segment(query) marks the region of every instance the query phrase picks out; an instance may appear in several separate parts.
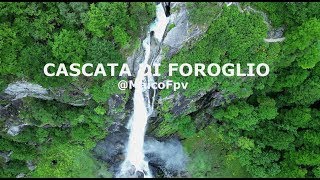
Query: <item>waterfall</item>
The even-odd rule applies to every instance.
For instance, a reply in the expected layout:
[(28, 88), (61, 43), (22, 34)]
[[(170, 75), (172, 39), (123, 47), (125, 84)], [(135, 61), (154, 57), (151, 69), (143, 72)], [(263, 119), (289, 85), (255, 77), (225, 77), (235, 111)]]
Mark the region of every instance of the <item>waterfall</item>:
[(130, 131), (128, 143), (126, 149), (126, 154), (124, 162), (120, 165), (120, 171), (117, 177), (152, 177), (152, 174), (149, 168), (148, 163), (145, 159), (145, 155), (143, 147), (144, 145), (144, 139), (148, 117), (152, 114), (155, 95), (155, 90), (153, 93), (153, 99), (151, 103), (150, 97), (150, 93), (148, 87), (148, 83), (154, 82), (154, 79), (152, 75), (145, 75), (146, 64), (147, 65), (150, 58), (151, 50), (150, 43), (151, 45), (151, 34), (153, 34), (154, 38), (160, 42), (162, 41), (165, 30), (167, 25), (170, 19), (165, 15), (165, 11), (160, 2), (156, 7), (156, 18), (154, 22), (150, 25), (147, 35), (142, 44), (144, 49), (144, 58), (143, 62), (139, 66), (139, 67), (135, 81), (135, 90), (133, 100), (134, 104), (134, 108), (133, 113), (128, 123), (127, 127)]

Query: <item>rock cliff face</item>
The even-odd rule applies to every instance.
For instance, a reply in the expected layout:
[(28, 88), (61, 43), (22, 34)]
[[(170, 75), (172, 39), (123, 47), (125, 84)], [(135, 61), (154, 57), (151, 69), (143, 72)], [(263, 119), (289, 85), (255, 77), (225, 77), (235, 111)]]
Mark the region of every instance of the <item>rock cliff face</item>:
[(12, 100), (20, 99), (28, 96), (32, 97), (37, 98), (48, 100), (52, 100), (54, 98), (49, 95), (49, 91), (41, 86), (37, 84), (33, 84), (28, 82), (26, 82), (20, 81), (22, 82), (17, 82), (10, 84), (9, 85), (4, 91), (4, 93), (11, 95), (15, 98)]
[[(188, 9), (187, 11), (186, 3), (182, 2), (174, 2), (170, 4), (170, 21), (164, 36), (163, 43), (161, 46), (162, 51), (160, 53), (160, 57), (169, 59), (175, 54), (183, 47), (185, 43), (190, 43), (191, 41), (195, 41), (206, 31), (206, 27), (200, 27), (192, 24), (189, 20)], [(175, 104), (170, 112), (178, 116), (184, 113), (190, 113), (196, 108), (191, 105), (196, 102), (207, 93), (205, 92), (200, 92), (195, 97), (187, 98), (182, 95), (175, 96), (171, 95), (162, 99), (158, 101), (160, 105), (165, 101), (171, 101)], [(133, 67), (137, 67), (143, 57), (143, 49), (139, 48), (134, 55), (127, 59), (128, 63)], [(138, 69), (134, 68), (135, 72)], [(157, 48), (156, 51), (160, 51)], [(157, 63), (161, 63), (160, 61)]]
[[(170, 23), (172, 28), (166, 33), (163, 44), (169, 48), (169, 50), (166, 55), (169, 58), (173, 56), (175, 54), (183, 47), (184, 43), (185, 43), (194, 39), (198, 37), (203, 33), (204, 33), (206, 29), (202, 29), (198, 26), (192, 25), (188, 19), (188, 13), (186, 5), (186, 3), (181, 2), (177, 2), (175, 3), (171, 3), (171, 8)], [(169, 27), (170, 29), (170, 24)]]
[(8, 87), (4, 90), (4, 94), (8, 95), (9, 99), (14, 100), (21, 99), (25, 97), (31, 97), (46, 100), (56, 100), (63, 103), (69, 104), (73, 106), (85, 106), (87, 102), (91, 99), (91, 96), (89, 95), (84, 94), (78, 87), (72, 87), (70, 84), (70, 87), (58, 88), (51, 88), (47, 89), (43, 87), (40, 85), (24, 81), (18, 81), (8, 85)]
[[(187, 8), (185, 2), (171, 2), (170, 5), (170, 17), (169, 24), (167, 27), (162, 44), (159, 46), (158, 42), (152, 39), (151, 45), (152, 55), (155, 56), (160, 53), (160, 57), (165, 57), (170, 58), (175, 54), (182, 48), (185, 43), (195, 39), (205, 32), (206, 28), (201, 28), (197, 26), (191, 24), (188, 18), (188, 13)], [(141, 45), (133, 54), (133, 55), (127, 58), (127, 62), (129, 66), (134, 72), (133, 74), (137, 73), (139, 63), (143, 62), (144, 55), (144, 51)], [(160, 48), (162, 51), (160, 52)]]
[[(191, 24), (188, 19), (188, 12), (185, 3), (176, 2), (178, 3), (170, 3), (170, 21), (164, 36), (163, 42), (159, 42), (155, 39), (151, 39), (151, 57), (154, 60), (153, 63), (161, 63), (165, 56), (168, 59), (178, 52), (183, 47), (185, 43), (190, 43), (190, 41), (194, 41), (204, 33), (206, 29)], [(125, 113), (133, 109), (131, 99), (127, 102), (123, 102), (122, 98), (118, 95), (114, 95), (108, 100), (109, 107), (109, 111), (112, 115), (114, 122), (112, 126), (108, 130), (109, 133), (105, 140), (99, 142), (94, 150), (94, 154), (100, 159), (109, 163), (112, 164), (111, 171), (116, 172), (119, 164), (123, 161), (125, 144), (127, 140), (128, 133), (125, 125), (131, 113)], [(161, 106), (166, 101), (170, 102), (173, 106), (169, 112), (175, 116), (179, 116), (195, 112), (199, 108), (210, 106), (219, 106), (224, 100), (222, 94), (213, 90), (209, 92), (200, 92), (196, 95), (192, 97), (186, 97), (181, 94), (177, 96), (171, 95), (167, 97), (158, 99), (155, 106)], [(162, 158), (152, 152), (146, 152), (146, 156), (150, 162), (151, 168), (157, 175), (169, 177), (174, 176), (188, 176), (177, 169), (173, 172), (169, 172), (165, 165), (166, 161), (164, 160), (158, 160)], [(140, 47), (129, 57), (127, 59), (130, 69), (134, 71), (133, 74), (137, 74), (138, 66), (144, 59), (144, 50), (141, 44)], [(163, 119), (155, 113), (148, 122), (148, 127), (146, 140), (146, 144), (155, 142), (152, 137), (153, 135), (153, 131)], [(120, 106), (125, 103), (126, 111), (117, 112), (112, 110)], [(199, 121), (199, 126), (204, 125), (205, 124)], [(166, 142), (157, 142), (159, 144)], [(152, 57), (159, 57), (156, 59)]]
[(22, 100), (27, 97), (40, 99), (45, 100), (55, 100), (59, 102), (68, 104), (74, 106), (86, 106), (91, 97), (90, 95), (85, 94), (78, 88), (70, 85), (69, 87), (53, 88), (46, 89), (40, 85), (24, 81), (18, 81), (8, 85), (8, 86), (0, 95), (0, 102), (1, 100), (0, 109), (0, 118), (4, 123), (4, 129), (1, 131), (6, 131), (8, 135), (14, 136), (18, 135), (21, 130), (26, 126), (33, 125), (26, 123), (18, 117), (21, 109), (24, 105)]
[[(170, 5), (170, 20), (164, 35), (163, 42), (159, 42), (151, 38), (151, 56), (158, 57), (158, 59), (155, 59), (153, 63), (160, 63), (164, 58), (169, 59), (175, 54), (187, 43), (195, 41), (206, 31), (207, 27), (200, 27), (193, 24), (189, 21), (189, 17), (187, 8), (185, 2), (171, 2)], [(182, 95), (175, 96), (171, 95), (162, 99), (158, 99), (158, 104), (155, 106), (161, 106), (165, 101), (169, 101), (174, 104), (171, 110), (171, 113), (177, 116), (194, 112), (197, 108), (203, 106), (200, 104), (207, 104), (203, 98), (207, 92), (199, 92), (198, 94), (192, 97), (188, 98)], [(133, 55), (127, 58), (127, 62), (131, 70), (133, 70), (133, 74), (136, 74), (139, 64), (143, 61), (144, 55), (144, 50), (141, 44), (140, 47), (134, 51)], [(155, 128), (159, 122), (159, 119), (155, 118), (151, 118), (149, 122), (151, 129)], [(222, 102), (221, 98), (222, 98), (221, 94), (216, 94), (217, 102)]]

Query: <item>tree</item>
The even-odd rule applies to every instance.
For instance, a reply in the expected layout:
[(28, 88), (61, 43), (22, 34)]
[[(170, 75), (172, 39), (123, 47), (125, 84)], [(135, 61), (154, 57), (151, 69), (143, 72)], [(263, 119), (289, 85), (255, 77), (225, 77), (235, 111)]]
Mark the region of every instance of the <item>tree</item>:
[(51, 44), (53, 56), (58, 59), (58, 62), (75, 63), (79, 63), (83, 62), (83, 58), (85, 57), (85, 51), (87, 47), (87, 42), (85, 34), (81, 33), (83, 32), (78, 32), (64, 29), (59, 33), (54, 36), (54, 40)]
[(113, 30), (113, 34), (115, 42), (117, 43), (122, 47), (128, 44), (129, 40), (129, 36), (128, 35), (125, 31), (124, 29), (119, 26), (115, 26)]
[(90, 6), (90, 10), (88, 13), (88, 21), (86, 25), (87, 29), (91, 32), (98, 37), (103, 37), (105, 33), (107, 27), (111, 26), (109, 25), (111, 24), (109, 19), (104, 14), (102, 9), (98, 8), (95, 4), (91, 4)]
[(88, 59), (86, 60), (89, 62), (90, 62), (94, 64), (101, 63), (123, 63), (124, 61), (124, 59), (117, 49), (115, 47), (113, 43), (109, 41), (97, 38), (94, 37), (94, 38), (89, 41), (87, 51), (86, 49)]
[(317, 18), (312, 18), (304, 23), (294, 31), (290, 34), (288, 34), (287, 39), (288, 43), (287, 41), (285, 48), (287, 54), (292, 54), (296, 55), (296, 59), (298, 63), (298, 65), (304, 69), (313, 68), (320, 60), (320, 22)]

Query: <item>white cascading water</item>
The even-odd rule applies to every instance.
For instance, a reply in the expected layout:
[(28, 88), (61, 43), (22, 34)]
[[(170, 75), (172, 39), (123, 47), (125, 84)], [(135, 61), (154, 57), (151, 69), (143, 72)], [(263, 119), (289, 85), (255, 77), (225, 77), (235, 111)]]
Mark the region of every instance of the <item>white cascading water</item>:
[(167, 25), (169, 21), (169, 17), (166, 17), (165, 12), (163, 7), (160, 2), (156, 7), (156, 19), (153, 24), (150, 25), (148, 33), (146, 37), (143, 42), (143, 47), (145, 52), (144, 61), (140, 64), (135, 81), (135, 89), (133, 101), (134, 103), (134, 109), (133, 114), (130, 119), (127, 127), (130, 131), (129, 138), (126, 150), (126, 155), (125, 159), (120, 168), (120, 173), (116, 176), (121, 177), (134, 177), (138, 176), (137, 172), (143, 173), (145, 177), (152, 177), (152, 174), (149, 168), (148, 163), (145, 159), (145, 155), (143, 147), (144, 143), (144, 139), (146, 128), (147, 122), (149, 117), (153, 111), (153, 104), (154, 100), (150, 103), (148, 84), (154, 82), (154, 79), (152, 75), (145, 75), (145, 69), (149, 59), (151, 50), (150, 45), (150, 34), (153, 30), (154, 36), (159, 42), (161, 42)]

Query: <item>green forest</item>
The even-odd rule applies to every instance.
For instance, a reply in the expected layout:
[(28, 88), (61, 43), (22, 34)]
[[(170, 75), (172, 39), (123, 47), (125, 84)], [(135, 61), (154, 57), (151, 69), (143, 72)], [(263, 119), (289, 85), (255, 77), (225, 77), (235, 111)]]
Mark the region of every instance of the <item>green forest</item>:
[[(158, 97), (163, 100), (156, 105), (158, 119), (148, 126), (147, 135), (160, 139), (178, 136), (189, 159), (186, 170), (190, 177), (320, 177), (320, 3), (314, 2), (289, 3), (279, 2), (244, 2), (229, 6), (224, 3), (210, 2), (190, 2), (185, 3), (190, 23), (204, 30), (199, 38), (186, 42), (176, 54), (164, 57), (161, 63), (164, 68), (169, 63), (221, 63), (268, 63), (271, 72), (265, 77), (228, 77), (174, 76), (170, 78), (174, 81), (186, 81), (190, 83), (187, 89), (174, 92), (170, 89), (161, 90)], [(129, 115), (127, 104), (132, 98), (132, 92), (119, 90), (117, 84), (123, 77), (46, 77), (43, 73), (43, 66), (47, 63), (64, 63), (68, 65), (72, 63), (126, 63), (128, 57), (138, 49), (149, 25), (156, 16), (156, 3), (128, 2), (10, 2), (1, 2), (0, 8), (0, 177), (16, 177), (20, 175), (24, 177), (112, 177), (109, 164), (94, 156), (93, 150), (99, 142), (109, 135), (108, 129), (116, 119), (127, 121), (118, 114)], [(7, 99), (4, 92), (8, 85), (17, 81), (25, 81), (36, 84), (48, 89), (55, 100), (46, 100), (33, 97), (24, 97), (16, 103)], [(202, 93), (208, 95), (219, 94), (219, 102), (214, 97), (203, 100), (204, 104), (189, 104), (183, 113), (173, 113), (175, 102), (166, 99), (170, 96), (191, 99), (196, 98)], [(284, 41), (271, 43), (266, 42), (270, 26), (274, 29), (283, 28)], [(12, 123), (16, 124), (28, 124), (15, 136), (8, 134), (8, 124)], [(116, 95), (122, 97), (122, 102), (118, 107), (110, 109), (110, 101)], [(75, 106), (71, 103), (81, 103), (87, 97), (83, 106)], [(171, 13), (178, 12), (179, 8), (171, 8)], [(175, 28), (175, 24), (170, 24), (168, 30)], [(167, 69), (163, 68), (161, 73), (166, 74)], [(264, 15), (268, 18), (267, 24)]]

